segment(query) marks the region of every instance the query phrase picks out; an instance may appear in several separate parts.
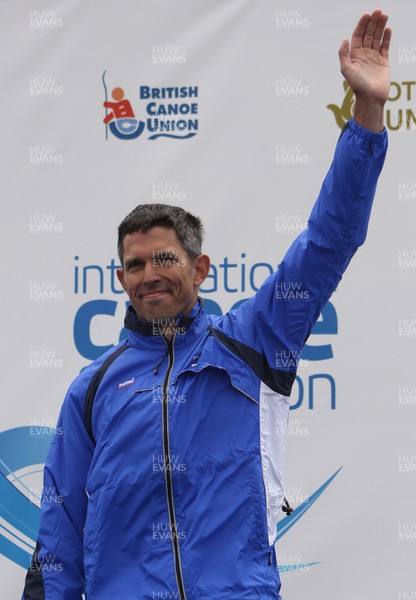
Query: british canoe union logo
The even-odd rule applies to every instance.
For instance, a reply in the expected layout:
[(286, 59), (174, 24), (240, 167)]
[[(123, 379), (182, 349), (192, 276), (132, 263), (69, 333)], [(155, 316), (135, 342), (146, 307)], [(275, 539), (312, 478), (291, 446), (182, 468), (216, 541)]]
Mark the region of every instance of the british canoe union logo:
[[(106, 140), (108, 140), (109, 133), (118, 139), (127, 140), (136, 139), (146, 132), (150, 134), (147, 139), (155, 140), (161, 137), (176, 139), (188, 139), (194, 137), (198, 131), (198, 86), (184, 86), (154, 87), (143, 85), (138, 85), (138, 99), (133, 99), (134, 109), (123, 88), (117, 85), (113, 87), (106, 84), (106, 70), (101, 77), (104, 89), (104, 98), (103, 106), (106, 112), (103, 119)], [(109, 86), (111, 90), (111, 97), (109, 98)]]

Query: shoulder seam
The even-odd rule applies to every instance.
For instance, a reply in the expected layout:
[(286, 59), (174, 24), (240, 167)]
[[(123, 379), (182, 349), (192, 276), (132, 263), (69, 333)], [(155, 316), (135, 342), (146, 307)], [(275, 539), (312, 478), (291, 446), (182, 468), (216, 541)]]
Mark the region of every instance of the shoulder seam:
[(122, 345), (109, 356), (94, 374), (89, 383), (85, 397), (84, 404), (85, 426), (88, 434), (94, 444), (96, 444), (92, 430), (92, 413), (95, 396), (99, 386), (106, 372), (113, 362), (126, 350), (131, 347), (128, 345)]

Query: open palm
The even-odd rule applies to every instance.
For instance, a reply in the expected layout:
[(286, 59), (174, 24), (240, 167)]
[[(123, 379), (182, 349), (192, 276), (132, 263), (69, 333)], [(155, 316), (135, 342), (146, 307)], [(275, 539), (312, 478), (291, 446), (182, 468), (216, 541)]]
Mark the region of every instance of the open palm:
[(365, 13), (360, 19), (352, 35), (351, 46), (346, 38), (342, 43), (339, 52), (341, 71), (357, 98), (362, 97), (384, 104), (388, 98), (390, 86), (390, 72), (388, 54), (391, 37), (391, 29), (386, 27), (388, 16), (378, 9), (371, 14)]

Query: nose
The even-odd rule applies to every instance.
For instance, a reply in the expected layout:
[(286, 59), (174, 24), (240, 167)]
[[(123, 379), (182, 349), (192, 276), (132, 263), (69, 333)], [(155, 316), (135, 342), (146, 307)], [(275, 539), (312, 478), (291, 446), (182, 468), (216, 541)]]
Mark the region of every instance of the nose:
[(146, 261), (143, 278), (143, 284), (148, 285), (150, 285), (157, 282), (161, 280), (160, 274), (156, 270), (152, 259), (151, 259), (147, 261)]

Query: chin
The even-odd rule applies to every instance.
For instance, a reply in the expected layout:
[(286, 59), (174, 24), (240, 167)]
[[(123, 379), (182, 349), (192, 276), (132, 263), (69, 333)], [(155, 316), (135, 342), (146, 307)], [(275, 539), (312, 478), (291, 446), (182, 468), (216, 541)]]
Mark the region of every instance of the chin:
[(147, 310), (146, 313), (141, 312), (136, 309), (136, 315), (142, 315), (138, 317), (152, 323), (158, 319), (176, 319), (181, 312), (175, 311), (174, 309), (168, 310), (170, 309), (164, 309), (161, 307), (155, 309), (151, 311)]

